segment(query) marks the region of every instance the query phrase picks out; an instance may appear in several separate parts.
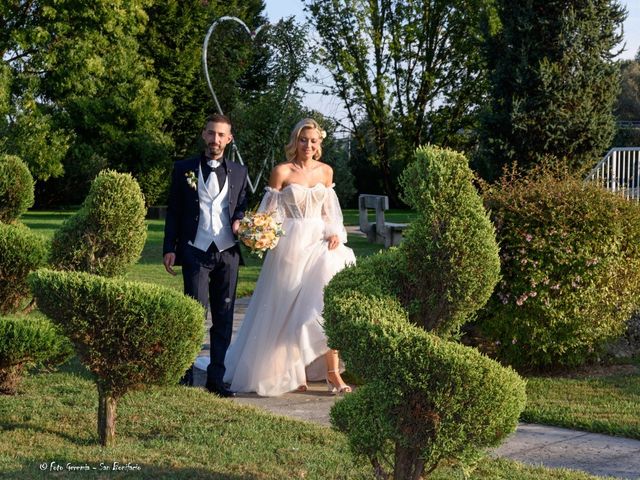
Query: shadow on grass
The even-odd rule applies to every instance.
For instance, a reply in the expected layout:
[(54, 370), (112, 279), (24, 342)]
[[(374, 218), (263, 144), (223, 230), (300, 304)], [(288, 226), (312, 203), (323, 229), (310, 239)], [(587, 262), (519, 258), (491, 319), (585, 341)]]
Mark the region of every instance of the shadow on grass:
[[(84, 438), (79, 437), (76, 435), (70, 435), (57, 430), (39, 427), (33, 424), (23, 423), (2, 423), (2, 431), (7, 432), (17, 430), (31, 431), (41, 435), (48, 435), (58, 437), (78, 447), (89, 447), (97, 445), (99, 441), (97, 434)], [(5, 473), (1, 472), (0, 477), (5, 478)]]
[(70, 360), (63, 364), (58, 367), (57, 370), (62, 373), (68, 373), (73, 375), (79, 378), (93, 381), (94, 377), (92, 373), (82, 364), (78, 357), (74, 355)]

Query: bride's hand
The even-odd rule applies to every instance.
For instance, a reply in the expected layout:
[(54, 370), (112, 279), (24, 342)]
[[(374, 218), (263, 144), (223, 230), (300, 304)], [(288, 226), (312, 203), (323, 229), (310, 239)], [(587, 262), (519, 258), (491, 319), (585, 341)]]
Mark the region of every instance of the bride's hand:
[(337, 235), (334, 235), (327, 237), (328, 245), (328, 249), (331, 250), (332, 250), (338, 247), (339, 243), (339, 240)]

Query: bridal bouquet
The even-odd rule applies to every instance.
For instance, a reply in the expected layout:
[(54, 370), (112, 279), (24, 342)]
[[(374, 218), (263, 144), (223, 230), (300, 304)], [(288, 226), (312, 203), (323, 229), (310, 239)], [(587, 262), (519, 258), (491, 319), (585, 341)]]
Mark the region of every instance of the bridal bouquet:
[(281, 223), (276, 220), (272, 212), (256, 212), (252, 213), (248, 213), (240, 222), (238, 233), (240, 240), (250, 249), (251, 253), (255, 253), (261, 259), (266, 251), (272, 249), (278, 244), (279, 238), (285, 234)]

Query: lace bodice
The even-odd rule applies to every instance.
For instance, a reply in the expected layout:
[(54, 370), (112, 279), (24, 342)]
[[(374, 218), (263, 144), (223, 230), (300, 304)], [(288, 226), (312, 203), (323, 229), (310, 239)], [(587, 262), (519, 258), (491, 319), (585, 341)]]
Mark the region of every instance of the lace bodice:
[(342, 243), (346, 243), (347, 238), (343, 223), (343, 219), (338, 199), (332, 185), (328, 187), (321, 183), (309, 187), (294, 183), (288, 185), (279, 191), (270, 187), (267, 187), (258, 211), (266, 211), (275, 212), (276, 218), (280, 221), (287, 219), (322, 219), (325, 224), (325, 236), (338, 235)]

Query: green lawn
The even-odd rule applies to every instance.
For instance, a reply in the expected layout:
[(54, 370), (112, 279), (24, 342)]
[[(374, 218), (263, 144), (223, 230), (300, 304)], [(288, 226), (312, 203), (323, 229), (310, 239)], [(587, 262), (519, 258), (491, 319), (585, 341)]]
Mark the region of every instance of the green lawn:
[[(78, 364), (72, 363), (58, 372), (43, 372), (26, 378), (20, 396), (0, 398), (0, 477), (5, 478), (43, 478), (56, 475), (52, 471), (40, 472), (39, 465), (49, 462), (99, 467), (100, 463), (118, 462), (139, 465), (141, 470), (127, 474), (91, 472), (88, 476), (95, 478), (211, 478), (228, 479), (331, 478), (340, 479), (371, 478), (370, 467), (362, 462), (354, 463), (343, 436), (325, 427), (282, 418), (215, 398), (201, 390), (180, 387), (156, 388), (127, 395), (119, 405), (116, 446), (106, 451), (97, 445), (96, 422), (97, 393), (85, 370)], [(533, 377), (528, 379), (528, 404), (522, 420), (640, 438), (640, 374), (636, 373), (579, 378)], [(484, 459), (468, 479), (561, 479), (572, 480), (597, 478), (582, 473), (528, 467), (511, 461)], [(181, 279), (167, 274), (161, 264), (162, 221), (148, 221), (148, 238), (141, 259), (128, 275), (130, 279), (158, 283), (181, 290)], [(50, 237), (69, 212), (29, 212), (22, 218), (25, 224)], [(260, 268), (259, 259), (245, 254), (248, 265), (241, 270), (240, 296), (251, 293)], [(349, 244), (360, 257), (374, 253), (381, 248), (356, 235), (349, 235)], [(432, 477), (439, 480), (464, 477), (459, 470), (443, 467)]]
[[(0, 396), (0, 477), (10, 479), (68, 478), (74, 475), (84, 478), (187, 479), (273, 480), (290, 479), (369, 479), (373, 477), (371, 468), (364, 460), (352, 458), (344, 435), (326, 427), (281, 417), (215, 397), (198, 388), (174, 387), (152, 387), (126, 395), (118, 404), (115, 445), (107, 449), (100, 446), (96, 432), (97, 392), (85, 369), (75, 361), (54, 373), (40, 373), (27, 377), (17, 396)], [(529, 467), (512, 461), (484, 458), (470, 476), (464, 477), (460, 467), (441, 466), (430, 479), (435, 480), (467, 479), (472, 480), (500, 479), (509, 480), (586, 480), (599, 478), (582, 473), (564, 470)], [(80, 473), (67, 470), (67, 465), (97, 469)], [(136, 470), (112, 472), (114, 463)]]
[(640, 439), (640, 368), (627, 368), (628, 372), (599, 376), (584, 375), (579, 378), (533, 377), (527, 379), (527, 406), (521, 418), (527, 422), (546, 424), (632, 438)]

